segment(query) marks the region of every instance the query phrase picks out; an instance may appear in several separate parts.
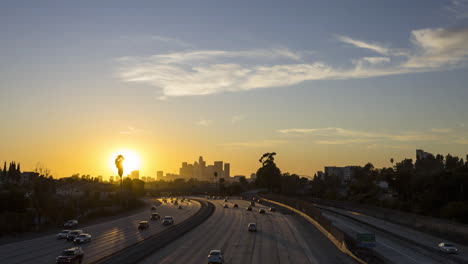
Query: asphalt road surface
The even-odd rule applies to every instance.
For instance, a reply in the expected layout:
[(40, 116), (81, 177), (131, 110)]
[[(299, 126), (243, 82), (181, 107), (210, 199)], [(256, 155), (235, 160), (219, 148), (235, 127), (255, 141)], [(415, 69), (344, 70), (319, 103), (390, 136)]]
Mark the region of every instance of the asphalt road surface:
[[(202, 224), (183, 236), (156, 252), (140, 263), (162, 264), (179, 263), (207, 263), (207, 256), (212, 249), (221, 249), (224, 253), (226, 264), (237, 263), (247, 264), (252, 263), (265, 263), (269, 264), (284, 263), (320, 263), (339, 264), (356, 263), (353, 259), (341, 252), (315, 227), (300, 216), (285, 214), (279, 211), (270, 213), (266, 207), (257, 203), (252, 212), (245, 210), (249, 202), (242, 200), (229, 200), (228, 204), (229, 208), (223, 208), (224, 200), (209, 200), (215, 204), (215, 211), (211, 217)], [(252, 222), (257, 223), (258, 232), (248, 232), (247, 225)], [(266, 214), (262, 215), (257, 212), (261, 208), (266, 209)], [(233, 208), (234, 203), (238, 204), (240, 208)]]
[(434, 264), (445, 263), (443, 264), (455, 263), (448, 259), (438, 252), (438, 250), (435, 246), (432, 252), (417, 247), (413, 244), (399, 239), (366, 225), (354, 221), (348, 218), (326, 211), (322, 211), (323, 215), (332, 221), (334, 225), (350, 235), (354, 236), (358, 233), (374, 233), (376, 236), (376, 246), (374, 250), (384, 256), (393, 263), (404, 264)]
[[(83, 249), (85, 254), (83, 263), (88, 263), (120, 250), (163, 230), (166, 227), (162, 225), (160, 221), (150, 221), (150, 229), (138, 231), (137, 227), (139, 221), (145, 220), (149, 220), (151, 212), (149, 205), (147, 210), (122, 218), (90, 226), (76, 228), (92, 235), (92, 242), (80, 245)], [(64, 250), (74, 246), (73, 242), (68, 242), (64, 239), (58, 240), (55, 234), (40, 237), (33, 239), (7, 244), (0, 246), (0, 263), (4, 264), (11, 263), (55, 263), (55, 258)], [(178, 209), (175, 205), (168, 203), (164, 203), (157, 207), (155, 212), (159, 213), (162, 217), (169, 215), (173, 216), (176, 224), (186, 219), (197, 212), (200, 208), (200, 203), (192, 201), (180, 203), (184, 209)], [(62, 229), (58, 228), (57, 233)]]

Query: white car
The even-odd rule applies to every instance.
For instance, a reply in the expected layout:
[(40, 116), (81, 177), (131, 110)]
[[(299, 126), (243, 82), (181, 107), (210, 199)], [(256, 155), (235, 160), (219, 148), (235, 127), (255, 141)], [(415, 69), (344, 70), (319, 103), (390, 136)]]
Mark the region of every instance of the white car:
[(56, 237), (58, 239), (63, 239), (67, 238), (68, 234), (72, 231), (70, 230), (63, 230), (59, 232)]
[(174, 220), (172, 216), (165, 216), (163, 220), (162, 219), (162, 224), (165, 225), (170, 225), (174, 223)]
[(458, 250), (453, 244), (445, 242), (443, 242), (438, 245), (440, 251), (445, 252), (443, 253), (454, 254), (458, 254)]
[(221, 250), (211, 250), (208, 256), (208, 264), (224, 264), (224, 258), (223, 254)]
[(67, 241), (74, 241), (74, 240), (77, 236), (82, 234), (84, 233), (83, 230), (72, 230), (67, 236)]
[(78, 235), (74, 240), (74, 243), (77, 244), (86, 243), (91, 242), (91, 235), (89, 234), (84, 234), (86, 233)]
[(249, 223), (248, 226), (248, 231), (251, 232), (255, 232), (257, 231), (256, 224), (257, 223)]

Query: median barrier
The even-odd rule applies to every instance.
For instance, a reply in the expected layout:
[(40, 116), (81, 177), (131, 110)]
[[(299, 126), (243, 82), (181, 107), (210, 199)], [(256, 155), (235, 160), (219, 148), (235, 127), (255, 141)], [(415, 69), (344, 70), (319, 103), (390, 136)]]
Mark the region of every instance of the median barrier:
[(210, 202), (198, 199), (190, 199), (200, 203), (201, 207), (194, 215), (178, 224), (172, 226), (146, 239), (98, 260), (90, 263), (109, 264), (113, 263), (126, 264), (138, 263), (161, 248), (180, 237), (205, 221), (209, 217), (212, 215), (215, 209), (214, 205)]

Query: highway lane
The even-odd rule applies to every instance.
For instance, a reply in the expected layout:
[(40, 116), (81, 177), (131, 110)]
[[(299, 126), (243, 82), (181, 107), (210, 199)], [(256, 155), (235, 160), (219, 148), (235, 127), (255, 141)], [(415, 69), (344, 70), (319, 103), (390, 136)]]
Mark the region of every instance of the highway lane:
[[(249, 202), (242, 200), (228, 200), (229, 208), (223, 208), (224, 200), (209, 200), (215, 204), (215, 211), (211, 217), (201, 225), (153, 254), (140, 263), (150, 264), (157, 263), (161, 264), (178, 263), (207, 263), (207, 255), (211, 249), (222, 249), (225, 255), (225, 263), (240, 263), (244, 264), (251, 263), (266, 263), (270, 264), (283, 263), (323, 263), (338, 264), (356, 263), (351, 258), (340, 251), (318, 230), (311, 224), (301, 217), (296, 215), (286, 215), (279, 212), (269, 212), (267, 207), (259, 204), (250, 211), (245, 210)], [(257, 223), (258, 232), (247, 232), (247, 225), (251, 222)], [(266, 214), (262, 215), (257, 212), (261, 208), (266, 209)], [(238, 204), (240, 208), (233, 208), (234, 203)]]
[[(468, 255), (466, 254), (468, 251), (468, 247), (447, 240), (442, 238), (419, 231), (414, 229), (377, 218), (368, 215), (362, 214), (355, 212), (342, 209), (324, 206), (320, 205), (319, 207), (324, 208), (330, 211), (335, 212), (346, 215), (351, 218), (356, 219), (361, 221), (384, 229), (389, 232), (411, 240), (423, 245), (428, 248), (431, 248), (430, 256), (434, 252), (439, 252), (438, 245), (441, 242), (449, 242), (456, 245), (459, 251), (459, 254), (453, 257), (468, 263)], [(447, 261), (444, 257), (440, 258), (440, 254), (438, 254), (440, 261), (446, 263)], [(415, 246), (411, 243), (409, 246), (411, 248)], [(384, 237), (389, 235), (384, 233)]]
[[(79, 228), (92, 235), (92, 242), (80, 245), (85, 252), (84, 263), (88, 263), (129, 246), (167, 228), (162, 225), (160, 221), (150, 221), (150, 229), (138, 231), (137, 227), (139, 221), (145, 220), (149, 220), (151, 212), (149, 205), (147, 210), (122, 218), (94, 225)], [(54, 263), (56, 257), (65, 249), (74, 246), (74, 244), (65, 240), (57, 240), (54, 234), (41, 237), (0, 246), (0, 263)], [(174, 217), (175, 223), (181, 222), (197, 212), (200, 208), (200, 203), (193, 201), (180, 203), (184, 209), (178, 209), (175, 205), (168, 203), (164, 203), (157, 207), (157, 211), (163, 218), (166, 214)], [(57, 234), (60, 230), (61, 229), (57, 229)]]
[(375, 251), (384, 256), (393, 263), (404, 264), (436, 264), (441, 263), (448, 264), (453, 262), (439, 255), (435, 249), (434, 252), (429, 252), (423, 249), (416, 247), (412, 244), (393, 237), (385, 233), (366, 225), (351, 220), (351, 219), (326, 211), (322, 211), (323, 215), (332, 221), (334, 225), (350, 235), (354, 236), (358, 233), (376, 233), (376, 246)]

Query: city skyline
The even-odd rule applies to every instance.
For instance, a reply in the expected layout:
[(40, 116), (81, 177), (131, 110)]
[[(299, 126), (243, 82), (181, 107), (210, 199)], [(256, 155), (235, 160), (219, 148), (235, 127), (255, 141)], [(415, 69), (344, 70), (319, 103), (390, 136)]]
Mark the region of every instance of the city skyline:
[(263, 153), (276, 151), (278, 166), (285, 172), (310, 175), (326, 166), (361, 165), (371, 161), (376, 167), (389, 167), (391, 158), (398, 160), (414, 156), (414, 148), (464, 157), (468, 143), (467, 65), (468, 59), (468, 6), (459, 0), (395, 1), (380, 4), (370, 0), (353, 1), (295, 1), (290, 3), (265, 1), (238, 1), (231, 3), (204, 1), (184, 3), (156, 2), (136, 4), (122, 1), (92, 3), (44, 1), (37, 3), (7, 2), (0, 11), (1, 43), (0, 86), (1, 160), (21, 162), (24, 171), (34, 171), (37, 161), (49, 168), (55, 177), (67, 177), (75, 173), (109, 176), (116, 173), (109, 163), (122, 148), (138, 154), (140, 174), (153, 177), (160, 170), (177, 174), (180, 162), (199, 156), (231, 161), (233, 175), (249, 175), (260, 167), (258, 159)]

